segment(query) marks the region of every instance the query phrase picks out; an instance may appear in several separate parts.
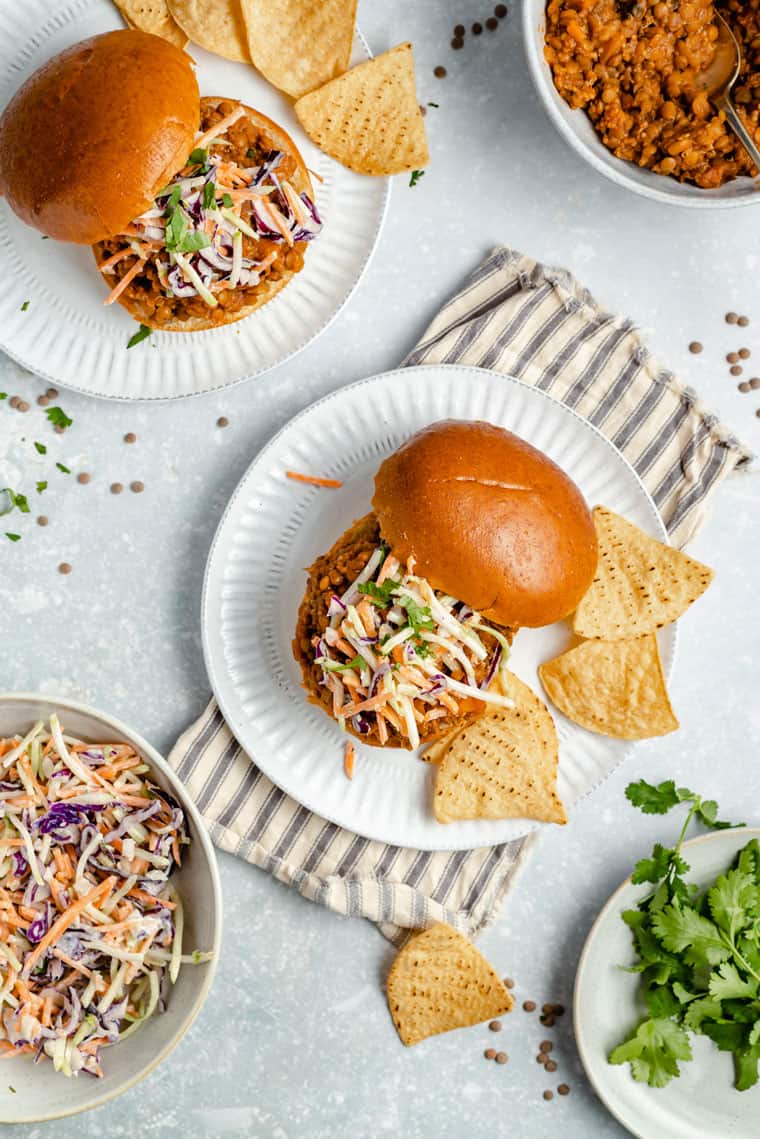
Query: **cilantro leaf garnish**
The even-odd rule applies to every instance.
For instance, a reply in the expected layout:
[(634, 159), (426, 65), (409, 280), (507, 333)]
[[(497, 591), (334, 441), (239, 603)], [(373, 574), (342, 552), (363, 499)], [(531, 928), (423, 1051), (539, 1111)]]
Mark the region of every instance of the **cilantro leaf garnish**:
[(48, 488), (48, 483), (45, 479), (36, 483), (36, 490), (38, 494), (42, 493)]
[(223, 205), (227, 208), (231, 208), (233, 205), (233, 200), (230, 194), (225, 192), (223, 195)]
[(138, 344), (150, 336), (152, 332), (152, 328), (143, 324), (140, 324), (138, 331), (131, 336), (127, 344), (127, 350)]
[(205, 185), (203, 190), (202, 201), (203, 208), (207, 209), (211, 208), (215, 205), (216, 197), (216, 186), (213, 181), (209, 181)]
[(188, 165), (200, 165), (202, 166), (206, 164), (208, 157), (208, 150), (201, 148), (195, 148), (191, 153), (188, 159)]
[(46, 415), (49, 421), (56, 427), (68, 428), (72, 425), (73, 421), (61, 408), (56, 406), (46, 409)]
[(56, 468), (60, 471), (65, 474), (69, 474), (71, 473), (70, 469), (60, 462), (56, 462)]
[(401, 581), (390, 578), (386, 578), (380, 586), (376, 582), (370, 581), (358, 585), (358, 591), (365, 596), (373, 603), (383, 608), (391, 607), (395, 603), (396, 599), (392, 596), (394, 591), (400, 587)]
[(435, 108), (439, 108), (439, 104), (436, 102), (429, 102), (428, 101), (427, 106)]
[(406, 610), (407, 614), (408, 622), (417, 633), (423, 630), (431, 630), (435, 629), (435, 623), (432, 617), (430, 608), (426, 606), (421, 606), (412, 598), (402, 594), (395, 598), (395, 601)]
[(39, 442), (35, 441), (34, 446), (36, 450), (39, 454), (44, 455), (47, 453), (47, 446)]
[(30, 302), (29, 300), (26, 300), (22, 303), (20, 311), (22, 312), (26, 312), (29, 308)]
[(424, 176), (425, 172), (424, 170), (413, 170), (411, 173), (409, 184), (410, 187), (415, 187), (421, 178)]
[(683, 878), (690, 868), (681, 855), (681, 847), (690, 824), (695, 820), (714, 831), (733, 825), (718, 819), (718, 804), (668, 780), (654, 786), (643, 780), (628, 785), (625, 796), (645, 814), (664, 814), (681, 804), (689, 808), (674, 847), (656, 843), (650, 857), (638, 860), (630, 880), (635, 884), (648, 883), (655, 888), (640, 900), (636, 909), (621, 914), (633, 934), (636, 962), (628, 970), (640, 976), (641, 994), (650, 1014), (609, 1057), (611, 1064), (630, 1062), (633, 1078), (660, 1088), (680, 1074), (677, 1061), (690, 1059), (689, 1032), (708, 1036), (720, 1050), (733, 1052), (736, 1088), (741, 1091), (757, 1083), (760, 1057), (760, 845), (754, 838), (740, 850), (731, 866), (703, 892)]
[(0, 517), (11, 513), (13, 509), (17, 509), (22, 513), (29, 513), (29, 508), (28, 501), (25, 495), (15, 492), (13, 489), (6, 487), (0, 493), (5, 494), (7, 498), (8, 505), (4, 509), (0, 510)]
[(619, 1065), (629, 1060), (635, 1080), (647, 1082), (651, 1087), (663, 1087), (675, 1076), (680, 1075), (678, 1060), (691, 1060), (692, 1054), (687, 1032), (670, 1020), (661, 1018), (649, 1018), (641, 1023), (629, 1039), (614, 1049), (609, 1058), (610, 1063)]
[(323, 667), (330, 671), (343, 671), (356, 670), (360, 671), (363, 668), (367, 667), (367, 663), (363, 656), (357, 655), (349, 662), (341, 664), (332, 661), (324, 662)]
[(6, 538), (13, 542), (17, 542), (21, 540), (21, 535), (16, 533), (6, 532), (5, 533)]
[(6, 392), (0, 392), (0, 401), (3, 400), (7, 399), (8, 397)]

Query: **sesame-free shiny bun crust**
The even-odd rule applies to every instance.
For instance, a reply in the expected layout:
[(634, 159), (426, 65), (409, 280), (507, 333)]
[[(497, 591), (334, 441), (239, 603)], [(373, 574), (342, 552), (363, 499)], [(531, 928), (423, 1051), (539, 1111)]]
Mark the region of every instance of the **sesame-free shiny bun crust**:
[(157, 190), (181, 168), (192, 148), (199, 121), (199, 91), (190, 56), (161, 38), (134, 30), (118, 30), (76, 44), (48, 61), (23, 84), (0, 117), (0, 188), (14, 212), (28, 224), (59, 240), (90, 244), (116, 234), (149, 206)]
[(597, 562), (597, 539), (591, 515), (579, 489), (555, 462), (511, 432), (484, 422), (448, 420), (433, 424), (414, 435), (381, 465), (376, 477), (373, 504), (384, 539), (402, 561), (414, 555), (417, 573), (427, 578), (433, 587), (462, 600), (491, 621), (510, 628), (543, 626), (570, 615), (592, 582)]

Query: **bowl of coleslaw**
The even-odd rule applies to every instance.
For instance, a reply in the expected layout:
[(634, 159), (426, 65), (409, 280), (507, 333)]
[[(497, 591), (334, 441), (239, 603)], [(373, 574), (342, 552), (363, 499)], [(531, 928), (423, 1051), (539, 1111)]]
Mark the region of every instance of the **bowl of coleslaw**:
[(0, 1059), (7, 1060), (0, 1083), (0, 1122), (27, 1123), (58, 1118), (93, 1108), (122, 1093), (150, 1073), (180, 1041), (198, 1015), (210, 989), (219, 955), (222, 919), (221, 887), (215, 854), (197, 810), (171, 768), (147, 742), (120, 721), (76, 702), (30, 694), (0, 694)]

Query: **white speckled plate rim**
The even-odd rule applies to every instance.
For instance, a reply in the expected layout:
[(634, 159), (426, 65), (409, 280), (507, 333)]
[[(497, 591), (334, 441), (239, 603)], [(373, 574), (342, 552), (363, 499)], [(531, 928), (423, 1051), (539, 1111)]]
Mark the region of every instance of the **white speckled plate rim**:
[[(247, 64), (228, 62), (191, 45), (202, 95), (222, 92), (239, 98), (267, 114), (292, 134), (309, 168), (324, 181), (314, 180), (316, 201), (324, 219), (324, 229), (307, 251), (304, 268), (272, 301), (244, 320), (221, 328), (190, 334), (157, 332), (130, 351), (125, 345), (138, 326), (120, 305), (104, 308), (105, 289), (89, 248), (40, 239), (42, 235), (22, 223), (3, 202), (0, 207), (0, 348), (18, 363), (52, 384), (98, 397), (121, 400), (165, 400), (214, 392), (260, 375), (294, 357), (325, 331), (346, 305), (364, 275), (379, 240), (390, 196), (390, 179), (363, 176), (348, 170), (319, 151), (303, 132), (288, 101)], [(124, 26), (111, 0), (77, 0), (52, 4), (47, 0), (25, 0), (23, 20), (13, 0), (0, 0), (0, 55), (5, 65), (0, 76), (0, 106), (4, 106), (23, 79), (53, 53), (85, 37)], [(366, 42), (357, 30), (352, 63), (372, 57)]]
[[(596, 1093), (614, 1117), (638, 1139), (701, 1139), (719, 1135), (723, 1139), (756, 1139), (758, 1132), (758, 1089), (740, 1093), (733, 1088), (733, 1065), (730, 1055), (720, 1052), (707, 1038), (692, 1036), (694, 1059), (680, 1064), (681, 1076), (661, 1090), (633, 1081), (628, 1064), (613, 1066), (606, 1061), (609, 1051), (623, 1040), (644, 1013), (636, 998), (640, 977), (627, 973), (623, 967), (633, 963), (632, 934), (619, 915), (623, 910), (633, 908), (647, 892), (647, 886), (633, 885), (629, 877), (615, 890), (594, 921), (581, 954), (575, 979), (573, 1024), (581, 1062)], [(738, 850), (752, 838), (760, 838), (760, 830), (751, 827), (704, 834), (683, 844), (682, 852), (691, 868), (686, 878), (703, 886), (727, 868)]]
[[(605, 480), (617, 480), (617, 493), (600, 500), (634, 514), (633, 520), (666, 542), (666, 531), (651, 497), (630, 465), (608, 439), (584, 419), (551, 396), (507, 376), (472, 367), (437, 365), (403, 369), (364, 379), (328, 395), (298, 414), (258, 454), (230, 499), (211, 546), (204, 581), (201, 618), (204, 657), (213, 692), (233, 733), (265, 774), (306, 808), (367, 838), (422, 849), (465, 849), (514, 839), (542, 825), (526, 820), (472, 821), (440, 825), (430, 811), (430, 768), (405, 752), (357, 745), (356, 775), (350, 783), (341, 774), (342, 734), (329, 717), (306, 701), (289, 647), (306, 578), (301, 569), (327, 548), (355, 517), (369, 510), (371, 479), (382, 458), (421, 425), (448, 417), (487, 418), (516, 431), (563, 463), (546, 431), (568, 433), (561, 445), (571, 477), (578, 460), (569, 451), (591, 448)], [(560, 739), (560, 791), (568, 806), (597, 787), (629, 755), (632, 744), (586, 732), (553, 709)], [(563, 650), (570, 636), (564, 622), (545, 630), (524, 630), (516, 640), (512, 660), (514, 669), (541, 694), (535, 666)], [(287, 467), (347, 479), (342, 491), (326, 491), (294, 484), (283, 476)], [(659, 639), (666, 678), (672, 670), (677, 639), (674, 625), (661, 631)], [(497, 410), (520, 403), (516, 419)], [(383, 415), (393, 417), (393, 438)], [(336, 442), (348, 432), (345, 452)], [(331, 441), (320, 436), (337, 431)], [(249, 700), (252, 683), (257, 698)]]

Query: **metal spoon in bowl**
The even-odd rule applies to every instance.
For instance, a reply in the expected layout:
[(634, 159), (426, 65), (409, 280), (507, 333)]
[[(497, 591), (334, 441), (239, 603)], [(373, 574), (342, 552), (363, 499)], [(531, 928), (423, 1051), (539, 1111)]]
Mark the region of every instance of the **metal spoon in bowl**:
[[(731, 90), (741, 70), (741, 49), (733, 32), (723, 16), (716, 11), (719, 32), (714, 59), (709, 67), (697, 76), (696, 84), (699, 89), (705, 92), (716, 109), (723, 112), (729, 125), (737, 136), (759, 172), (760, 168), (760, 149), (738, 113), (731, 99)], [(760, 189), (760, 173), (755, 178)]]

